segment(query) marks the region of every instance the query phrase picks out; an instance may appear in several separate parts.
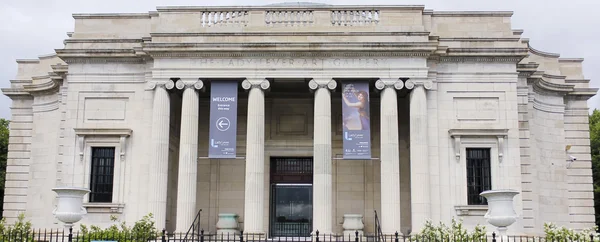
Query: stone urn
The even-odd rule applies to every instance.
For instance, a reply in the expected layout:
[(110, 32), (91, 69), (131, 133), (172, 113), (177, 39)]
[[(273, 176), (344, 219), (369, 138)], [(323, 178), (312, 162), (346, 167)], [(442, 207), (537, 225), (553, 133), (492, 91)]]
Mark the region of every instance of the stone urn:
[(503, 236), (506, 234), (507, 227), (513, 224), (517, 220), (518, 216), (514, 210), (513, 203), (513, 198), (520, 192), (513, 190), (489, 190), (481, 193), (480, 195), (486, 198), (488, 203), (488, 210), (484, 217), (486, 218), (487, 222), (494, 226), (498, 228), (500, 235)]
[(344, 232), (343, 230), (344, 239), (346, 239), (350, 238), (353, 240), (356, 236), (356, 232), (358, 231), (358, 235), (360, 238), (363, 234), (363, 230), (364, 226), (363, 221), (363, 215), (361, 214), (346, 214), (342, 217), (344, 218), (342, 228), (343, 226)]
[(223, 237), (232, 236), (236, 234), (239, 234), (238, 229), (238, 222), (237, 220), (238, 216), (237, 214), (229, 213), (220, 213), (218, 216), (218, 221), (216, 225), (218, 235)]
[(80, 221), (87, 212), (83, 206), (83, 197), (91, 191), (85, 188), (69, 187), (60, 187), (51, 189), (58, 195), (57, 206), (53, 211), (53, 215), (60, 221), (64, 223), (67, 228), (72, 227), (74, 223)]

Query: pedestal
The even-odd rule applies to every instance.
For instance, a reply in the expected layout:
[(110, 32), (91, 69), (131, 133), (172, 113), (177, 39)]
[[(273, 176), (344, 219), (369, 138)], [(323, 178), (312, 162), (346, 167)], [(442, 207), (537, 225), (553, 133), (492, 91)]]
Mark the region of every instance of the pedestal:
[(229, 213), (222, 213), (218, 215), (219, 219), (216, 225), (217, 229), (217, 235), (225, 237), (239, 234), (238, 227), (238, 222), (237, 220), (238, 216), (237, 214)]
[(364, 226), (363, 221), (363, 215), (359, 214), (346, 214), (343, 216), (344, 220), (342, 227), (343, 227), (344, 231), (343, 230), (344, 239), (352, 238), (353, 240), (356, 236), (356, 232), (358, 231), (358, 234), (359, 238), (363, 236), (364, 232), (363, 231)]

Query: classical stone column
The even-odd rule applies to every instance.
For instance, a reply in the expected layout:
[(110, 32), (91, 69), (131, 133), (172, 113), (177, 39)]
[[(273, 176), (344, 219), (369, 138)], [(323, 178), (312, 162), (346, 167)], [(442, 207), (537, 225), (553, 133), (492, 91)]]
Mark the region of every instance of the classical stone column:
[(314, 163), (313, 178), (313, 232), (317, 230), (324, 235), (333, 233), (332, 209), (333, 211), (332, 200), (332, 155), (331, 120), (331, 99), (330, 90), (335, 90), (337, 84), (334, 80), (330, 79), (314, 79), (309, 82), (309, 88), (314, 90), (314, 136), (313, 159)]
[(176, 232), (186, 232), (192, 224), (196, 213), (196, 193), (197, 171), (198, 130), (199, 100), (197, 90), (203, 88), (203, 82), (199, 80), (186, 81), (178, 80), (175, 85), (177, 89), (184, 89), (182, 100), (179, 152), (178, 180), (177, 197)]
[(248, 101), (246, 148), (245, 194), (244, 205), (244, 233), (257, 234), (264, 234), (265, 232), (263, 220), (264, 216), (264, 190), (265, 186), (264, 179), (264, 154), (265, 110), (264, 91), (270, 87), (269, 81), (265, 79), (247, 79), (242, 82), (243, 89), (249, 90)]
[(375, 83), (375, 87), (381, 91), (380, 110), (381, 117), (380, 124), (381, 152), (380, 150), (381, 170), (381, 229), (384, 234), (393, 234), (396, 232), (401, 233), (400, 188), (399, 143), (397, 95), (396, 90), (403, 89), (404, 83), (400, 80), (396, 78), (394, 79), (380, 79)]
[(160, 230), (165, 228), (166, 214), (168, 171), (169, 138), (170, 120), (170, 101), (167, 89), (172, 89), (174, 86), (174, 82), (170, 80), (166, 82), (157, 84), (152, 82), (150, 85), (151, 89), (155, 89), (153, 105), (151, 144), (151, 148), (149, 149), (151, 161), (149, 173), (150, 174), (149, 183), (149, 189), (148, 196), (150, 211), (154, 216), (156, 221), (156, 227)]
[(410, 151), (411, 185), (411, 209), (412, 231), (420, 231), (426, 220), (431, 219), (430, 186), (429, 170), (428, 139), (428, 129), (427, 102), (426, 89), (432, 89), (432, 82), (427, 80), (407, 80), (406, 87), (412, 90), (410, 97)]

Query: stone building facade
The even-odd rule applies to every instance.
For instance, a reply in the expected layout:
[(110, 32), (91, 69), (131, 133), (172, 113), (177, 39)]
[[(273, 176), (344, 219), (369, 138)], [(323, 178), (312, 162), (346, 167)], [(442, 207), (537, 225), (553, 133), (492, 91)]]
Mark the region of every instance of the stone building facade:
[[(428, 10), (421, 6), (370, 6), (282, 5), (243, 7), (160, 7), (150, 13), (128, 14), (74, 14), (75, 25), (61, 49), (35, 60), (18, 60), (18, 74), (2, 92), (13, 100), (6, 186), (3, 215), (10, 220), (24, 212), (36, 228), (61, 227), (51, 214), (56, 202), (52, 187), (73, 186), (93, 189), (84, 202), (88, 212), (82, 223), (109, 226), (111, 214), (131, 223), (152, 212), (159, 228), (186, 232), (198, 210), (202, 209), (201, 224), (205, 230), (215, 232), (219, 214), (237, 214), (240, 229), (252, 233), (277, 234), (276, 227), (290, 221), (324, 233), (341, 233), (344, 214), (363, 215), (366, 233), (373, 233), (375, 210), (379, 213), (383, 233), (418, 231), (426, 220), (448, 222), (453, 218), (463, 219), (468, 228), (483, 223), (487, 205), (476, 195), (483, 189), (513, 189), (520, 192), (513, 202), (520, 219), (508, 229), (510, 234), (540, 234), (546, 221), (578, 229), (594, 225), (593, 192), (589, 141), (587, 100), (597, 92), (582, 75), (582, 59), (568, 59), (532, 48), (519, 30), (511, 29), (511, 12), (449, 12)], [(370, 100), (370, 159), (344, 159), (343, 86), (349, 81), (367, 82)], [(237, 140), (234, 158), (209, 157), (211, 88), (220, 81), (237, 81)], [(300, 210), (292, 204), (303, 204)]]

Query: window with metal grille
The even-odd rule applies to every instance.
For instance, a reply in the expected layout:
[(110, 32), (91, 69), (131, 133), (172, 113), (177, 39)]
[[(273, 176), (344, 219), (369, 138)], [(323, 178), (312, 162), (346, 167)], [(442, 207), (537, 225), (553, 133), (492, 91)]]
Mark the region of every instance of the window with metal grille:
[(115, 147), (92, 147), (91, 168), (90, 191), (89, 202), (112, 202), (113, 188), (114, 164)]
[(467, 173), (468, 205), (486, 205), (487, 201), (485, 198), (479, 195), (481, 192), (492, 189), (491, 188), (490, 149), (488, 148), (466, 148)]

